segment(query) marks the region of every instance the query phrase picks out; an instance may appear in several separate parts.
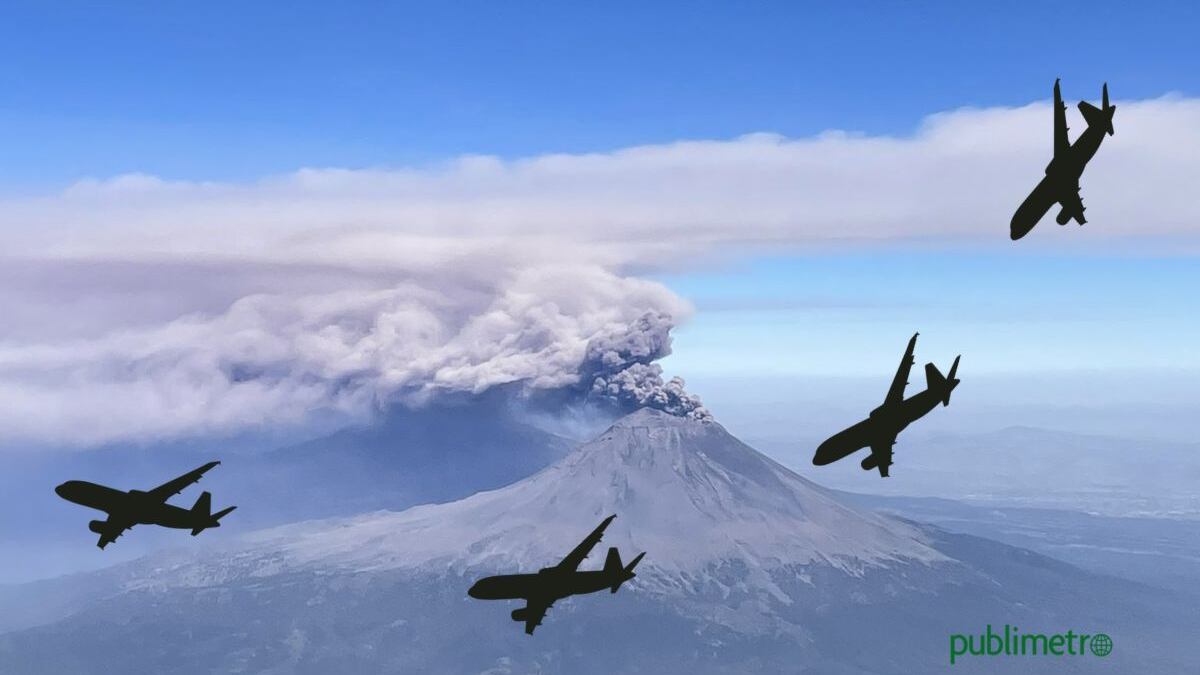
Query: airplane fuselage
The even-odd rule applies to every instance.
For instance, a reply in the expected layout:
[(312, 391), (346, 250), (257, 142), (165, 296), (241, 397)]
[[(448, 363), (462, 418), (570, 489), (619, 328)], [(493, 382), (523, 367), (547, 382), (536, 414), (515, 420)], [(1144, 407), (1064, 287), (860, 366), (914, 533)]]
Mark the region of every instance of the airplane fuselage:
[(55, 491), (60, 497), (77, 504), (108, 513), (120, 520), (135, 524), (147, 524), (179, 529), (192, 529), (199, 523), (196, 514), (189, 510), (162, 502), (141, 491), (134, 490), (128, 492), (84, 481), (72, 480), (55, 487)]
[(893, 406), (881, 406), (873, 411), (868, 418), (833, 435), (819, 446), (814, 457), (814, 465), (825, 465), (838, 460), (855, 451), (869, 446), (878, 439), (892, 439), (913, 422), (927, 414), (940, 402), (944, 392), (939, 394), (927, 389)]
[(1089, 125), (1070, 147), (1065, 156), (1052, 158), (1045, 171), (1046, 175), (1056, 182), (1066, 181), (1072, 185), (1078, 181), (1082, 174), (1087, 163), (1094, 157), (1100, 146), (1106, 133), (1105, 129), (1096, 125)]
[[(1105, 135), (1105, 129), (1096, 125), (1089, 125), (1073, 144), (1062, 154), (1053, 158), (1045, 169), (1045, 176), (1020, 206), (1014, 216), (1011, 227), (1015, 238), (1022, 236), (1034, 227), (1044, 214), (1042, 208), (1047, 202), (1047, 198), (1057, 201), (1061, 199), (1058, 195), (1075, 193), (1086, 164), (1094, 157)], [(1064, 208), (1056, 218), (1056, 222), (1061, 225), (1065, 224), (1073, 217), (1083, 215), (1071, 213), (1063, 203)]]
[(881, 422), (885, 424), (891, 423), (896, 433), (902, 431), (913, 422), (924, 416), (932, 410), (941, 402), (944, 392), (936, 392), (926, 389), (901, 402), (894, 412), (886, 409), (880, 411)]
[(510, 599), (527, 599), (533, 597), (545, 600), (555, 600), (569, 596), (596, 592), (611, 587), (614, 582), (611, 574), (603, 570), (558, 572), (551, 568), (535, 574), (498, 575), (481, 579), (468, 590), (468, 595), (477, 599), (493, 600)]

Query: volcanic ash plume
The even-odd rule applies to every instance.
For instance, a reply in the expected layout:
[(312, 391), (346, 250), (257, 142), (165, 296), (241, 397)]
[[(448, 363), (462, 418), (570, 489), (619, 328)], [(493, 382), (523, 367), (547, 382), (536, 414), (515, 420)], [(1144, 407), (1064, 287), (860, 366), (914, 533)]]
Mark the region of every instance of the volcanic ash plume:
[(273, 424), (303, 425), (311, 415), (329, 412), (355, 419), (392, 405), (419, 407), (447, 397), (473, 397), (497, 389), (554, 403), (543, 411), (557, 415), (568, 405), (601, 401), (622, 411), (644, 405), (687, 417), (706, 414), (678, 379), (665, 382), (655, 361), (669, 354), (673, 317), (686, 316), (690, 307), (661, 284), (617, 275), (601, 268), (577, 265), (538, 267), (497, 274), (493, 282), (465, 284), (449, 273), (378, 288), (350, 288), (328, 293), (259, 293), (238, 299), (223, 313), (193, 313), (165, 324), (123, 328), (94, 338), (52, 341), (42, 344), (0, 343), (0, 431), (0, 437), (92, 444), (128, 439), (231, 432)]
[(670, 330), (673, 326), (672, 318), (665, 314), (647, 313), (629, 325), (627, 330), (597, 337), (590, 341), (581, 371), (591, 382), (588, 398), (607, 400), (624, 410), (646, 407), (657, 409), (677, 416), (703, 420), (712, 418), (698, 397), (687, 392), (683, 379), (676, 377), (664, 382), (661, 366), (653, 362), (671, 354)]

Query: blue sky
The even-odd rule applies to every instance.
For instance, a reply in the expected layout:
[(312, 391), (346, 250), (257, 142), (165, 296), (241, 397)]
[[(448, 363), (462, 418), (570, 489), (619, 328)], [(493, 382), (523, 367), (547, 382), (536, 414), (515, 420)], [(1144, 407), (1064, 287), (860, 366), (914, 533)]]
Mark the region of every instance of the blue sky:
[(105, 3), (9, 3), (0, 30), (0, 179), (6, 190), (35, 190), (83, 178), (139, 171), (173, 178), (246, 179), (307, 166), (393, 166), (427, 162), (470, 152), (511, 156), (607, 149), (687, 138), (726, 138), (759, 130), (799, 137), (833, 127), (873, 133), (908, 133), (929, 113), (965, 106), (1013, 105), (1046, 98), (1053, 77), (1063, 76), (1068, 97), (1089, 96), (1107, 78), (1119, 98), (1147, 98), (1173, 91), (1194, 95), (1200, 87), (1192, 43), (1200, 12), (1193, 3), (956, 3), (623, 3), (589, 6), (573, 3), (183, 3)]
[[(306, 167), (400, 167), (429, 165), (462, 155), (492, 154), (507, 158), (607, 150), (688, 139), (727, 139), (762, 130), (799, 138), (833, 128), (869, 134), (910, 135), (929, 114), (965, 107), (1014, 106), (1048, 99), (1053, 78), (1062, 76), (1067, 100), (1095, 99), (1105, 79), (1118, 100), (1200, 95), (1200, 71), (1194, 43), (1200, 12), (1195, 3), (826, 3), (625, 3), (598, 5), (531, 3), (163, 3), (110, 7), (87, 3), (21, 3), (7, 7), (0, 31), (0, 194), (47, 193), (84, 178), (139, 172), (173, 179), (245, 182)], [(886, 243), (872, 249), (755, 258), (659, 278), (699, 307), (692, 321), (678, 330), (669, 372), (706, 378), (734, 375), (889, 377), (907, 336), (922, 331), (920, 359), (946, 364), (961, 351), (964, 375), (1042, 372), (1200, 370), (1194, 256), (1103, 252), (1086, 246), (1090, 228), (1074, 228), (1079, 249), (1019, 247), (914, 249)]]
[(1200, 329), (1194, 289), (1200, 288), (1200, 271), (1192, 257), (998, 253), (975, 252), (892, 251), (841, 253), (758, 259), (709, 273), (666, 277), (662, 280), (696, 304), (697, 314), (676, 336), (681, 348), (668, 364), (681, 372), (709, 375), (885, 375), (895, 367), (907, 338), (917, 329), (922, 332), (919, 362), (932, 361), (947, 366), (956, 354), (964, 352), (964, 367), (977, 374), (1136, 369), (1147, 370), (1200, 370), (1200, 353), (1195, 348)]

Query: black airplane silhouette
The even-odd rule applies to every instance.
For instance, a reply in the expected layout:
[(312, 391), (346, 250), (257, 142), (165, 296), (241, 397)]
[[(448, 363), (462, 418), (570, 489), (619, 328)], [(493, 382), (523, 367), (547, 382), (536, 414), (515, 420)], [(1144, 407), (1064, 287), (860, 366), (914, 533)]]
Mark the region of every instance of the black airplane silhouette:
[(956, 357), (947, 377), (942, 375), (933, 363), (926, 364), (927, 389), (907, 399), (903, 398), (909, 374), (914, 362), (914, 351), (918, 333), (910, 339), (905, 354), (883, 403), (872, 411), (868, 418), (832, 436), (819, 446), (813, 458), (813, 465), (826, 465), (843, 458), (864, 447), (871, 448), (871, 455), (860, 463), (864, 471), (877, 467), (882, 477), (888, 477), (893, 454), (892, 448), (899, 433), (913, 422), (930, 412), (939, 402), (948, 406), (951, 393), (959, 383), (956, 373), (961, 355)]
[(221, 527), (219, 520), (237, 507), (229, 507), (216, 513), (211, 513), (211, 494), (204, 491), (190, 510), (165, 503), (168, 499), (199, 480), (202, 475), (221, 462), (213, 461), (149, 491), (132, 490), (124, 491), (84, 481), (67, 481), (57, 486), (54, 491), (61, 497), (71, 502), (106, 512), (109, 516), (105, 521), (95, 520), (89, 522), (89, 529), (100, 535), (97, 545), (102, 549), (137, 524), (149, 524), (178, 529), (189, 529), (194, 537), (207, 528)]
[(1088, 126), (1073, 145), (1069, 140), (1065, 114), (1066, 107), (1062, 102), (1059, 83), (1057, 79), (1054, 86), (1054, 155), (1045, 170), (1045, 176), (1017, 209), (1010, 224), (1011, 240), (1017, 240), (1026, 235), (1056, 202), (1063, 207), (1055, 218), (1058, 225), (1064, 225), (1073, 218), (1082, 226), (1086, 221), (1080, 191), (1079, 179), (1086, 165), (1096, 153), (1106, 133), (1112, 136), (1114, 132), (1112, 121), (1116, 106), (1110, 105), (1106, 82), (1102, 92), (1102, 108), (1098, 109), (1086, 101), (1082, 101), (1077, 105)]
[(638, 554), (627, 566), (623, 565), (617, 547), (609, 548), (603, 569), (596, 571), (578, 571), (578, 567), (600, 540), (605, 529), (617, 515), (612, 515), (607, 518), (556, 566), (541, 569), (537, 574), (498, 575), (481, 579), (469, 589), (468, 594), (475, 599), (526, 599), (526, 606), (513, 611), (511, 616), (514, 621), (525, 622), (525, 634), (532, 634), (554, 602), (567, 596), (591, 593), (607, 588), (613, 593), (625, 582), (635, 577), (634, 569), (646, 553)]

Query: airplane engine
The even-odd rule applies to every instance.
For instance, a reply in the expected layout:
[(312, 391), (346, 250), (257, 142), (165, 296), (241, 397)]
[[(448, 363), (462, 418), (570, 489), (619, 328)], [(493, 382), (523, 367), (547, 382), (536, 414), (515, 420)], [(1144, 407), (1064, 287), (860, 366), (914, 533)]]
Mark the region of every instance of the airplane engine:
[(523, 608), (512, 611), (511, 615), (512, 621), (522, 622), (526, 620), (528, 613), (526, 608)]
[(104, 521), (94, 520), (89, 522), (88, 526), (91, 531), (98, 534), (102, 534), (104, 531)]
[(863, 470), (869, 470), (876, 467), (878, 463), (878, 461), (874, 454), (872, 454), (867, 457), (861, 462), (861, 466)]
[(1068, 213), (1066, 208), (1062, 208), (1059, 212), (1056, 217), (1057, 224), (1062, 225), (1066, 225), (1070, 220), (1072, 216)]

